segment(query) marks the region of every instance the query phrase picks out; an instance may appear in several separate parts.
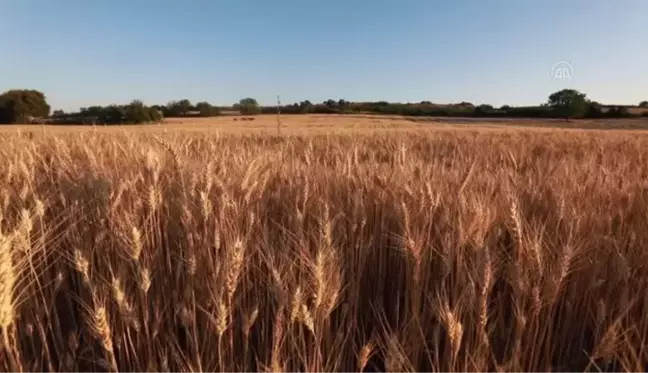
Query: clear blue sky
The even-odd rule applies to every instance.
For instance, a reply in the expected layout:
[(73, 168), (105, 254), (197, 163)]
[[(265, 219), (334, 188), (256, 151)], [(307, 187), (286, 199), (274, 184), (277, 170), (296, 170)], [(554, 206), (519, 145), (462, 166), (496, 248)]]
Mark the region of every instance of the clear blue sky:
[[(263, 104), (272, 104), (279, 93), (284, 103), (308, 99), (316, 103), (327, 99), (407, 101), (460, 102), (521, 105), (543, 103), (551, 92), (565, 87), (581, 89), (591, 98), (604, 103), (635, 104), (648, 98), (648, 0), (217, 0), (0, 0), (0, 34), (3, 38), (0, 60), (0, 92), (10, 88), (32, 88), (44, 91), (53, 107), (69, 110), (93, 104), (125, 103), (136, 98), (150, 104), (185, 98), (229, 105), (248, 95), (256, 98)], [(568, 61), (575, 71), (572, 80), (561, 81), (551, 77), (551, 68), (557, 61)]]

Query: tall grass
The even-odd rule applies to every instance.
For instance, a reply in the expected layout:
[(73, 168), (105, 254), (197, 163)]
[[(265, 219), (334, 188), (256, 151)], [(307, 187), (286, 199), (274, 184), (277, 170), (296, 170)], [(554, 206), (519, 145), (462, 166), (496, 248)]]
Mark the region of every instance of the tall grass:
[(639, 133), (453, 131), (282, 137), (119, 134), (97, 133), (3, 137), (0, 147), (0, 370), (213, 371), (320, 371), (645, 370), (648, 355), (648, 136)]

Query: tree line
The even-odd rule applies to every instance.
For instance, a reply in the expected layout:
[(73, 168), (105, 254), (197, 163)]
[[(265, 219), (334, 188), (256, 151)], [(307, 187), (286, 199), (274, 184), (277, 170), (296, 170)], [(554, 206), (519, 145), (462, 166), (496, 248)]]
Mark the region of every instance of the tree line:
[[(595, 101), (590, 100), (581, 92), (571, 89), (564, 89), (550, 95), (547, 102), (537, 106), (519, 106), (515, 107), (507, 105), (496, 108), (489, 104), (475, 105), (468, 102), (446, 105), (435, 104), (429, 101), (422, 101), (418, 103), (392, 103), (384, 101), (374, 102), (350, 102), (343, 100), (328, 100), (322, 103), (314, 104), (308, 100), (279, 107), (281, 114), (305, 114), (309, 113), (322, 114), (336, 113), (343, 114), (361, 113), (414, 116), (465, 117), (502, 117), (535, 118), (562, 118), (566, 119), (579, 118), (620, 118), (641, 116), (630, 112), (627, 106), (607, 106)], [(262, 107), (261, 111), (268, 114), (277, 112), (277, 107)], [(648, 101), (642, 101), (638, 107), (647, 109), (642, 114), (648, 117)]]
[(162, 121), (166, 117), (207, 117), (220, 115), (220, 109), (206, 102), (200, 102), (194, 105), (188, 100), (185, 99), (171, 102), (166, 105), (156, 105), (148, 106), (139, 100), (134, 100), (125, 105), (96, 106), (84, 107), (77, 112), (70, 113), (66, 113), (60, 110), (53, 111), (52, 118), (56, 123), (68, 123), (72, 124), (76, 123), (93, 124), (153, 123)]
[(134, 100), (124, 105), (94, 106), (81, 108), (78, 112), (67, 113), (57, 109), (52, 112), (44, 93), (36, 90), (9, 90), (0, 95), (0, 123), (49, 123), (72, 124), (97, 124), (154, 123), (170, 117), (211, 117), (234, 111), (243, 115), (274, 114), (278, 111), (282, 114), (377, 114), (410, 116), (491, 117), (563, 118), (568, 120), (572, 118), (619, 118), (643, 115), (648, 117), (648, 101), (643, 101), (637, 106), (647, 109), (640, 114), (630, 112), (627, 106), (607, 106), (588, 99), (585, 94), (573, 89), (564, 89), (550, 95), (546, 103), (536, 106), (511, 106), (505, 105), (498, 108), (486, 104), (474, 105), (468, 102), (446, 105), (435, 104), (429, 101), (423, 101), (416, 103), (393, 103), (384, 101), (372, 102), (350, 102), (343, 99), (336, 100), (330, 99), (321, 103), (313, 103), (307, 100), (296, 103), (278, 106), (262, 106), (253, 98), (244, 98), (231, 106), (216, 106), (204, 101), (193, 104), (189, 99), (183, 99), (170, 102), (165, 105), (145, 105), (141, 100)]

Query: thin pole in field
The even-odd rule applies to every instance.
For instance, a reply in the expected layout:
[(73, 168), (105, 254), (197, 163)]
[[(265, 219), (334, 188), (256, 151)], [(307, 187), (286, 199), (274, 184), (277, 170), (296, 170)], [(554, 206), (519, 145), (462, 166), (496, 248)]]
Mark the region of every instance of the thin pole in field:
[(277, 95), (277, 135), (280, 135), (281, 120), (280, 119), (280, 108), (281, 104), (280, 97), (281, 96)]

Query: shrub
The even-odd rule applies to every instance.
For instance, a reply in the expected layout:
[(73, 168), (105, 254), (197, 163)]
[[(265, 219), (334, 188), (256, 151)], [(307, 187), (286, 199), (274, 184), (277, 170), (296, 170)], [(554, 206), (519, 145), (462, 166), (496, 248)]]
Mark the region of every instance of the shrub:
[(252, 115), (259, 114), (261, 111), (260, 105), (258, 103), (255, 98), (242, 98), (239, 102), (235, 107), (239, 110), (241, 115)]
[(34, 118), (44, 118), (48, 116), (50, 111), (50, 107), (47, 102), (45, 95), (41, 92), (36, 90), (26, 90), (9, 90), (0, 95), (0, 123), (6, 124), (15, 123), (28, 123)]

